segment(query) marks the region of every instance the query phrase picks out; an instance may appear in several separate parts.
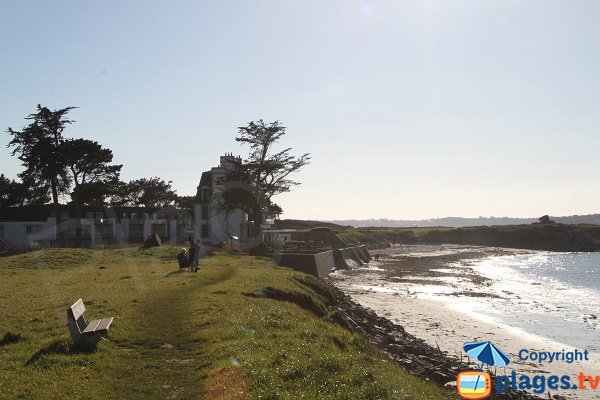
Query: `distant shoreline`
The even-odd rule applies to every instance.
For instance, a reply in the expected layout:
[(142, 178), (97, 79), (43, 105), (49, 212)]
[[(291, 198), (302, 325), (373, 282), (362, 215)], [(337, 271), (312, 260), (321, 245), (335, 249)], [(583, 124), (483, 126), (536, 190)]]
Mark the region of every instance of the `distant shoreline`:
[(566, 252), (595, 252), (600, 251), (600, 225), (581, 224), (537, 223), (518, 225), (505, 225), (462, 227), (457, 228), (440, 226), (434, 227), (375, 227), (357, 228), (316, 221), (288, 220), (279, 220), (276, 225), (282, 229), (292, 229), (309, 230), (318, 227), (324, 227), (336, 232), (340, 239), (349, 244), (366, 244), (370, 249), (385, 248), (393, 244), (449, 244), (549, 251)]
[[(540, 220), (536, 217), (527, 218), (507, 217), (480, 217), (476, 218), (460, 217), (444, 217), (440, 218), (436, 218), (416, 220), (382, 219), (358, 219), (336, 220), (326, 220), (325, 223), (331, 223), (343, 226), (350, 226), (358, 228), (367, 227), (401, 228), (422, 227), (450, 227), (459, 228), (463, 227), (486, 226), (519, 225), (536, 223)], [(564, 216), (550, 216), (550, 219), (558, 223), (567, 224), (577, 224), (600, 225), (600, 212), (595, 214)]]
[(371, 248), (382, 247), (388, 247), (390, 243), (405, 244), (448, 244), (505, 248), (527, 250), (534, 250), (564, 252), (595, 252), (600, 251), (600, 225), (534, 224), (529, 225), (519, 225), (461, 228), (367, 228), (346, 230), (339, 233), (343, 240), (371, 244)]

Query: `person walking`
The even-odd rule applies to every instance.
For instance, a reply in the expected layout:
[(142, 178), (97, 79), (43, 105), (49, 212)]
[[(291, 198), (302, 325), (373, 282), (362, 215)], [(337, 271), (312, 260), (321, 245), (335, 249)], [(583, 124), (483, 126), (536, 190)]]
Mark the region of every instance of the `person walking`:
[(182, 248), (179, 252), (177, 256), (177, 258), (179, 265), (180, 270), (188, 267), (188, 259), (186, 255), (187, 253), (185, 248)]
[(191, 240), (190, 241), (190, 247), (188, 253), (188, 261), (189, 271), (192, 272), (196, 272), (197, 268), (195, 263), (196, 261), (196, 255), (197, 251), (195, 243)]
[(201, 253), (202, 250), (203, 252), (202, 246), (200, 241), (196, 241), (194, 248), (195, 250), (193, 260), (191, 267), (190, 267), (192, 272), (197, 272), (199, 267), (199, 260)]

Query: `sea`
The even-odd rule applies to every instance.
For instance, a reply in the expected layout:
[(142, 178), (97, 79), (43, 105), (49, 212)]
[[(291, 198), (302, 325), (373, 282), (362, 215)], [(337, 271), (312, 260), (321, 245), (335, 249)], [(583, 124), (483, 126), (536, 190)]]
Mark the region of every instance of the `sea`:
[(595, 352), (600, 351), (600, 253), (578, 253), (535, 252), (537, 253), (499, 256), (491, 256), (473, 264), (471, 268), (489, 280), (484, 290), (492, 295), (483, 301), (472, 302), (473, 311), (510, 326), (578, 348), (585, 348)]
[[(346, 286), (369, 293), (386, 293), (403, 292), (420, 299), (433, 300), (445, 303), (451, 308), (485, 322), (495, 323), (548, 339), (568, 346), (600, 353), (600, 252), (594, 253), (575, 252), (507, 251), (496, 255), (485, 250), (465, 247), (419, 245), (394, 248), (385, 253), (392, 257), (399, 257), (394, 265), (383, 262), (373, 262), (352, 271), (339, 271), (333, 275), (346, 281)], [(442, 266), (438, 263), (424, 274), (409, 270), (400, 280), (393, 279), (399, 264), (403, 264), (402, 257), (426, 259), (431, 256), (452, 258), (458, 254), (464, 254)], [(473, 251), (492, 255), (470, 257)], [(475, 283), (471, 277), (475, 275), (483, 277)]]
[[(513, 363), (509, 369), (520, 374), (565, 374), (573, 376), (581, 372), (598, 373), (600, 364), (600, 253), (565, 253), (450, 245), (397, 245), (380, 252), (381, 259), (354, 269), (337, 271), (330, 276), (333, 282), (360, 303), (404, 326), (411, 333), (426, 340), (452, 355), (462, 357), (461, 347), (465, 341), (491, 340), (511, 355)], [(517, 360), (516, 355), (520, 348), (536, 351), (587, 350), (590, 354), (589, 363), (539, 363)], [(596, 391), (563, 391), (559, 393), (569, 399), (599, 399)], [(457, 312), (444, 314), (447, 307)], [(442, 303), (442, 307), (437, 307), (431, 302)], [(446, 317), (455, 322), (448, 324)], [(485, 322), (478, 326), (476, 320)]]

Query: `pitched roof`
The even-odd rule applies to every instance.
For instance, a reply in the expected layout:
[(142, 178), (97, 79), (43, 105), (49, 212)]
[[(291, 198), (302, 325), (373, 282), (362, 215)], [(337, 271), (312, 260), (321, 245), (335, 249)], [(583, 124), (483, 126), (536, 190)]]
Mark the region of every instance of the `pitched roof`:
[(212, 171), (206, 171), (202, 173), (199, 185), (199, 187), (205, 187), (212, 188)]
[(199, 185), (198, 186), (196, 195), (194, 199), (194, 203), (198, 203), (203, 202), (202, 198), (201, 193), (202, 188), (205, 187), (211, 189), (212, 189), (212, 171), (206, 171), (202, 173)]
[[(48, 218), (53, 217), (54, 205), (49, 205), (14, 207), (0, 207), (0, 222), (46, 222)], [(103, 212), (108, 218), (115, 217), (119, 218), (123, 212), (151, 213), (156, 211), (156, 208), (135, 207), (125, 206), (110, 206), (83, 206), (81, 211), (83, 216), (87, 212)], [(70, 211), (72, 216), (76, 208), (72, 205), (61, 204), (60, 206), (62, 211)]]
[(46, 222), (50, 215), (50, 206), (46, 205), (41, 206), (10, 207), (4, 207), (0, 208), (0, 222), (23, 222), (27, 221), (40, 222)]

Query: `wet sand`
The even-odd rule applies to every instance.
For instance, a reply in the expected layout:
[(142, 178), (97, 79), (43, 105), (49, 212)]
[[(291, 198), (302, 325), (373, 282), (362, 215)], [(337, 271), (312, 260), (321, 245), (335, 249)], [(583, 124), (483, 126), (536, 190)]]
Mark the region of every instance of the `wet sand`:
[[(486, 289), (488, 279), (477, 273), (471, 266), (486, 257), (497, 255), (521, 254), (528, 251), (495, 248), (449, 245), (445, 246), (409, 245), (370, 252), (380, 254), (379, 261), (372, 261), (369, 265), (355, 270), (339, 271), (330, 275), (329, 280), (359, 304), (404, 327), (410, 333), (460, 359), (468, 359), (461, 346), (466, 342), (491, 340), (512, 358), (510, 366), (497, 368), (497, 374), (510, 374), (515, 370), (518, 374), (571, 375), (571, 383), (577, 383), (577, 375), (581, 372), (591, 375), (600, 375), (600, 353), (590, 353), (590, 361), (578, 361), (571, 364), (564, 361), (542, 364), (535, 362), (518, 360), (517, 354), (522, 348), (534, 351), (572, 351), (573, 346), (564, 345), (547, 338), (535, 335), (499, 322), (493, 316), (493, 309), (485, 315), (473, 311), (473, 306), (479, 306), (492, 295)], [(586, 390), (560, 390), (551, 392), (573, 399), (600, 399), (600, 386), (596, 391)], [(506, 297), (510, 300), (511, 293), (507, 292)]]

